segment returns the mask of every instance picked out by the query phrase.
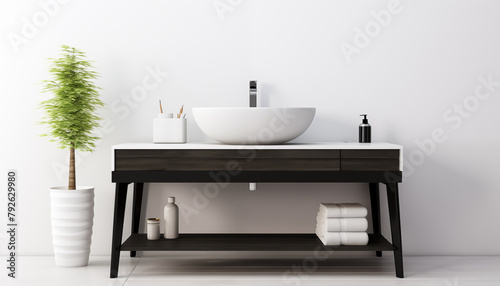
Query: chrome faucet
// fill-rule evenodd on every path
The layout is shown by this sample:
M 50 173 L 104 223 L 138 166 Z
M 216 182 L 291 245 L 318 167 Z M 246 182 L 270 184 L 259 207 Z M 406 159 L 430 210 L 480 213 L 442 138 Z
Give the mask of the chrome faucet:
M 250 94 L 250 100 L 249 104 L 250 108 L 255 107 L 257 107 L 257 81 L 250 81 L 249 87 L 250 89 L 249 96 Z M 256 182 L 250 182 L 249 185 L 249 190 L 251 191 L 255 191 L 257 187 L 257 186 Z
M 250 107 L 257 107 L 257 81 L 250 81 Z

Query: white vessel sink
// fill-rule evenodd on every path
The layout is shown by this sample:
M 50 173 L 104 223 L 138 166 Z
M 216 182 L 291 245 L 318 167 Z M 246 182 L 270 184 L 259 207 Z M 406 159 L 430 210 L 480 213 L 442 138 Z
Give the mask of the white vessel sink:
M 194 119 L 202 131 L 211 138 L 225 144 L 232 144 L 236 145 L 247 144 L 281 144 L 289 141 L 301 135 L 310 126 L 315 114 L 316 108 L 308 107 L 287 107 L 283 108 L 263 107 L 205 107 L 203 108 L 193 108 Z

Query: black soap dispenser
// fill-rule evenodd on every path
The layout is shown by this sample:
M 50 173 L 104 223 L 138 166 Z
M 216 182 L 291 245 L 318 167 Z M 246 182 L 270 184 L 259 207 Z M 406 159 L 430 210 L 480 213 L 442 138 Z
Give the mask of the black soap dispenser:
M 362 124 L 360 124 L 359 129 L 359 142 L 362 143 L 370 143 L 371 141 L 371 127 L 368 123 L 368 119 L 366 117 L 367 115 L 365 114 L 359 115 L 364 117 L 362 121 Z

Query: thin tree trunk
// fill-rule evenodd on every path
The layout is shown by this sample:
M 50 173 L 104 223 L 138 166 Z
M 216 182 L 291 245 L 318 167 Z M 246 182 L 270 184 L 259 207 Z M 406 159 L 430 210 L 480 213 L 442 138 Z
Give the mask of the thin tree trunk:
M 70 153 L 69 172 L 69 176 L 68 189 L 71 190 L 75 190 L 76 188 L 76 181 L 75 162 L 75 150 L 72 146 L 70 149 Z

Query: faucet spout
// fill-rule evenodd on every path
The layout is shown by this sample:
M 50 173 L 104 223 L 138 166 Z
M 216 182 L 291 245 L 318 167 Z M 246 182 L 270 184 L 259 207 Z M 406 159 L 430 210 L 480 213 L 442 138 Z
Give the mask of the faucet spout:
M 250 81 L 250 104 L 249 102 L 250 107 L 257 107 L 257 81 Z

